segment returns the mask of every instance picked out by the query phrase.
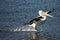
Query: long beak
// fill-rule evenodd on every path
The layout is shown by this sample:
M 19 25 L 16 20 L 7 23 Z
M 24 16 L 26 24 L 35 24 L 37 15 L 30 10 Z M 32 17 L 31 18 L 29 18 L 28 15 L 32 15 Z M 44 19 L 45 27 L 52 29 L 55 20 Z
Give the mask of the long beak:
M 46 13 L 45 15 L 49 17 L 54 18 L 52 15 Z
M 46 13 L 48 12 L 46 12 L 42 13 L 43 16 L 47 16 L 53 18 L 53 16 L 49 14 Z
M 39 15 L 42 16 L 47 16 L 53 18 L 55 18 L 51 15 L 49 14 L 53 11 L 46 12 L 42 11 L 39 11 Z

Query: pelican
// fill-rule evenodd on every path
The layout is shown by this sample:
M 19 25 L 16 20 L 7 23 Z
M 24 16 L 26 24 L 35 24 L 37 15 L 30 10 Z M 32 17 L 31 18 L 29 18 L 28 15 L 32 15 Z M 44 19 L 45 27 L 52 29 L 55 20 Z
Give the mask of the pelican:
M 54 11 L 54 9 L 51 11 L 46 11 L 46 12 L 42 10 L 39 10 L 38 12 L 39 16 L 31 20 L 30 22 L 26 23 L 25 24 L 25 25 L 35 28 L 36 31 L 36 27 L 41 24 L 41 25 L 45 23 L 46 19 L 46 17 L 50 17 L 53 18 L 53 16 L 49 14 L 53 11 Z

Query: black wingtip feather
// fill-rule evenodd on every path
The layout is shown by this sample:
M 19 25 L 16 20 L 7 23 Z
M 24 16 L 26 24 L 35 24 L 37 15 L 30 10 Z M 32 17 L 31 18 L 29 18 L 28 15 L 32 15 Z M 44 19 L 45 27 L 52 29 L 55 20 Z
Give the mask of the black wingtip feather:
M 55 10 L 55 9 L 52 10 L 47 13 L 48 14 L 49 14 Z

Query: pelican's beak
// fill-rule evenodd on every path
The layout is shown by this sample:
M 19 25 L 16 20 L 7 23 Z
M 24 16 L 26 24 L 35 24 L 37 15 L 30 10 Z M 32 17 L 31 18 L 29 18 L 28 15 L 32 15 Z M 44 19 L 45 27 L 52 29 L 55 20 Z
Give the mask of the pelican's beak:
M 53 18 L 55 18 L 51 15 L 46 13 L 42 13 L 42 15 L 47 16 Z
M 55 18 L 51 15 L 47 13 L 49 12 L 44 12 L 43 10 L 40 10 L 39 13 L 40 16 L 47 16 L 53 18 Z
M 46 16 L 53 18 L 53 16 L 49 14 L 46 14 Z

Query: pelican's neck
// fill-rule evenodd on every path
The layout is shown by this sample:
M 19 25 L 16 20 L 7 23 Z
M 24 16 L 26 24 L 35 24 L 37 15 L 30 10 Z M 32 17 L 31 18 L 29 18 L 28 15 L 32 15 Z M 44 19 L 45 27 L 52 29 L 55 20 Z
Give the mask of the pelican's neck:
M 45 21 L 46 20 L 46 16 L 40 16 L 44 18 L 41 19 L 41 21 Z
M 42 20 L 40 21 L 45 21 L 46 19 L 46 15 L 43 13 L 47 13 L 42 10 L 39 10 L 38 14 L 39 12 L 39 16 L 44 17 L 40 19 Z

